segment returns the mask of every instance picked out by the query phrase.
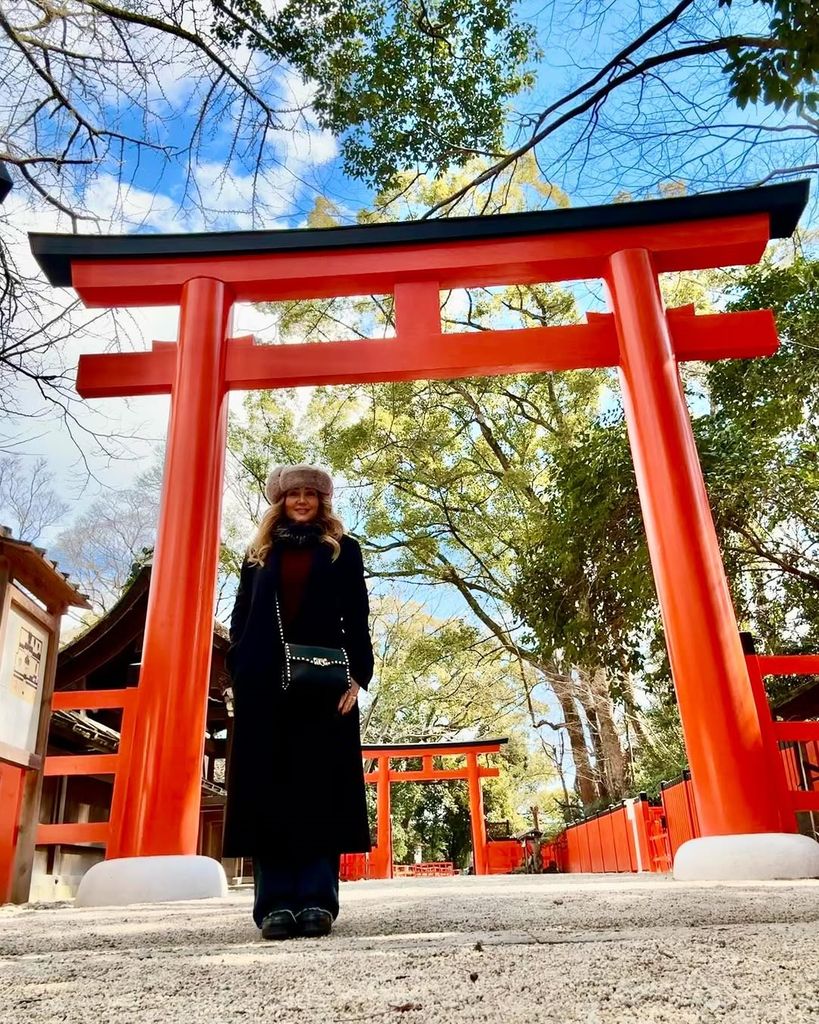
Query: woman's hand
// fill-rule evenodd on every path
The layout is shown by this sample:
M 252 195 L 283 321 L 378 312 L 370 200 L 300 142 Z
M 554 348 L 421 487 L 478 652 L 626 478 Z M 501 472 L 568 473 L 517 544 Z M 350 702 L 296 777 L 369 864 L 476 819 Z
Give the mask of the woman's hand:
M 341 698 L 338 707 L 340 714 L 346 714 L 350 712 L 357 702 L 360 686 L 353 679 L 349 688 Z

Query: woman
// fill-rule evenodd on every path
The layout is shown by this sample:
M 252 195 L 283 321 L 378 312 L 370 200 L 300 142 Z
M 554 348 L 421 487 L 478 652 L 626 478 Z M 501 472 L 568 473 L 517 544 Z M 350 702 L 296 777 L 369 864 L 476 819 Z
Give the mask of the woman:
M 267 479 L 266 494 L 270 504 L 246 553 L 231 621 L 228 667 L 233 679 L 235 718 L 228 774 L 224 856 L 253 858 L 255 886 L 254 919 L 266 939 L 327 935 L 337 914 L 339 858 L 341 852 L 368 852 L 370 846 L 359 729 L 358 692 L 369 684 L 373 671 L 373 654 L 368 624 L 369 606 L 360 546 L 346 534 L 332 507 L 333 483 L 328 474 L 314 465 L 278 466 Z M 313 688 L 283 685 L 284 652 L 278 618 L 287 643 L 344 649 L 348 659 L 350 684 L 340 695 Z

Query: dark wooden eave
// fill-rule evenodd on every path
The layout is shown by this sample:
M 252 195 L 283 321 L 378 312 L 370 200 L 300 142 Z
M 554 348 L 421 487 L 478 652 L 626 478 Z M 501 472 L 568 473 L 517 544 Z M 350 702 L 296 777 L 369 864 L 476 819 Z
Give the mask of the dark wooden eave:
M 788 238 L 795 229 L 809 197 L 809 182 L 805 180 L 767 186 L 673 198 L 498 215 L 443 218 L 314 229 L 292 229 L 166 234 L 92 235 L 43 233 L 29 233 L 31 250 L 52 286 L 71 286 L 71 261 L 96 260 L 172 259 L 208 256 L 245 256 L 361 248 L 457 242 L 647 226 L 763 214 L 769 215 L 771 238 Z
M 57 688 L 62 689 L 70 688 L 80 679 L 87 676 L 127 647 L 140 639 L 144 631 L 151 574 L 151 565 L 145 565 L 109 612 L 64 646 L 59 652 L 57 667 Z M 226 630 L 214 621 L 213 638 L 213 649 L 224 655 L 230 646 Z M 122 676 L 121 685 L 133 685 L 133 681 Z

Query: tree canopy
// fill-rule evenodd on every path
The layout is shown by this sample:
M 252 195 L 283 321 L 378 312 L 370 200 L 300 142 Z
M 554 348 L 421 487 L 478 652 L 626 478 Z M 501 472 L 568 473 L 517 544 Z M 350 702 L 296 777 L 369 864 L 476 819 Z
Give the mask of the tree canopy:
M 498 152 L 502 149 L 507 102 L 533 82 L 534 26 L 522 23 L 514 0 L 434 0 L 394 4 L 379 0 L 293 0 L 272 11 L 254 0 L 213 1 L 216 37 L 232 47 L 241 42 L 275 60 L 285 59 L 315 87 L 313 105 L 321 125 L 341 137 L 345 168 L 352 175 L 380 188 L 408 166 L 447 169 L 482 150 Z

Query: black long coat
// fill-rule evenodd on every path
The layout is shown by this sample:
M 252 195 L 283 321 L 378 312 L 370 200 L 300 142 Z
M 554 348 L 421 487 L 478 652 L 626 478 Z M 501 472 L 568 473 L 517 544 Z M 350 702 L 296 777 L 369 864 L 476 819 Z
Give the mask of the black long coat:
M 231 622 L 231 647 L 226 660 L 234 687 L 234 730 L 227 776 L 227 802 L 223 848 L 224 856 L 250 856 L 283 852 L 367 852 L 370 848 L 360 737 L 358 704 L 344 716 L 333 706 L 319 706 L 313 698 L 297 698 L 294 687 L 285 694 L 280 685 L 283 654 L 276 624 L 275 597 L 280 575 L 280 553 L 275 544 L 262 567 L 244 564 Z M 344 536 L 336 562 L 328 545 L 317 544 L 305 587 L 302 603 L 287 633 L 287 642 L 346 649 L 353 679 L 366 689 L 373 675 L 373 655 L 368 623 L 369 605 L 360 547 L 354 539 Z

